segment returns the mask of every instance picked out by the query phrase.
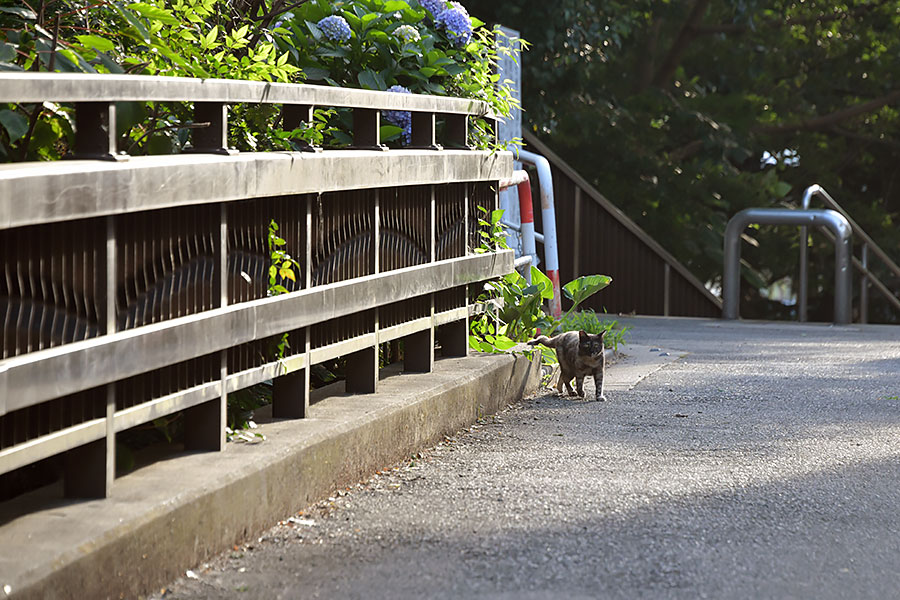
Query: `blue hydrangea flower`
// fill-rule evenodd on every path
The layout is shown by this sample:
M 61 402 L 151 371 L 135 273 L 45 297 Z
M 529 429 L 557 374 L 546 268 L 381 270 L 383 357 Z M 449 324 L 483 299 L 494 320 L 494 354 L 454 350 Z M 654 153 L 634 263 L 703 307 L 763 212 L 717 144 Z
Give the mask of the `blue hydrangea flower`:
M 421 36 L 418 30 L 413 26 L 405 24 L 394 30 L 395 35 L 405 42 L 415 42 L 420 40 Z
M 333 15 L 322 18 L 316 25 L 329 40 L 337 42 L 343 42 L 348 41 L 351 37 L 351 30 L 348 22 L 341 16 Z
M 420 6 L 424 8 L 434 15 L 439 14 L 445 8 L 446 4 L 446 0 L 419 0 Z
M 403 145 L 408 145 L 411 141 L 411 112 L 407 111 L 391 110 L 386 110 L 381 113 L 387 121 L 392 124 L 402 128 L 401 138 Z M 399 85 L 390 86 L 387 91 L 392 92 L 409 94 L 411 90 Z
M 469 14 L 463 5 L 459 2 L 455 1 L 451 1 L 450 3 L 450 7 L 455 8 L 459 10 L 465 14 L 467 17 L 471 16 Z
M 444 30 L 453 43 L 458 47 L 465 46 L 471 39 L 473 32 L 471 21 L 465 9 L 454 6 L 441 11 L 435 18 L 435 23 L 437 27 Z

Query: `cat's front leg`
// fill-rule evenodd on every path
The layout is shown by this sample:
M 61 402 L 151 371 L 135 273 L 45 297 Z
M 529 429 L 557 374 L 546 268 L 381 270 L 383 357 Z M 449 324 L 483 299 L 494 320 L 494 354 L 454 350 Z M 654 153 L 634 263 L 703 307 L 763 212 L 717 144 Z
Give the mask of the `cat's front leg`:
M 596 396 L 596 401 L 605 401 L 606 398 L 603 392 L 604 377 L 604 373 L 602 368 L 594 371 L 593 376 L 595 384 Z
M 583 388 L 584 376 L 576 376 L 576 381 L 577 395 L 582 398 L 586 397 Z

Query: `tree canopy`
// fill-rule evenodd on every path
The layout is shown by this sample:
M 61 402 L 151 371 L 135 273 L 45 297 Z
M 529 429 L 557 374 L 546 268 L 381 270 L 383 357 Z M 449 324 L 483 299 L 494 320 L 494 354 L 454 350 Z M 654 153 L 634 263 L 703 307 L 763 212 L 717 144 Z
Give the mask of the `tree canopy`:
M 484 19 L 518 29 L 533 48 L 523 57 L 525 122 L 541 138 L 704 281 L 718 282 L 722 267 L 722 236 L 729 217 L 746 207 L 798 206 L 803 189 L 816 182 L 824 186 L 895 260 L 900 254 L 900 237 L 894 226 L 900 206 L 900 186 L 896 166 L 900 157 L 900 35 L 900 0 L 727 0 L 723 2 L 655 0 L 565 0 L 549 3 L 532 0 L 503 4 L 472 0 L 469 8 Z M 744 274 L 754 315 L 775 315 L 755 290 L 797 272 L 797 230 L 748 231 Z M 830 320 L 830 246 L 818 235 L 812 252 L 811 315 Z M 896 319 L 883 305 L 875 308 L 881 321 Z

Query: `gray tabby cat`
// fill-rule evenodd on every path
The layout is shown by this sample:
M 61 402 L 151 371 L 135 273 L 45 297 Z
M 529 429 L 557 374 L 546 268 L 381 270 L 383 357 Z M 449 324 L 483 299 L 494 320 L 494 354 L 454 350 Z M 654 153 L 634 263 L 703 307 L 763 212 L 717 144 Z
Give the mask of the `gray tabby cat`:
M 560 367 L 560 375 L 557 387 L 559 394 L 563 395 L 563 384 L 570 395 L 575 395 L 570 384 L 572 377 L 576 379 L 577 395 L 584 398 L 583 379 L 589 374 L 593 375 L 596 389 L 596 401 L 606 401 L 603 391 L 603 384 L 605 368 L 605 357 L 603 340 L 605 332 L 598 334 L 589 334 L 583 331 L 571 331 L 559 334 L 551 338 L 540 336 L 528 342 L 531 345 L 541 344 L 555 349 Z

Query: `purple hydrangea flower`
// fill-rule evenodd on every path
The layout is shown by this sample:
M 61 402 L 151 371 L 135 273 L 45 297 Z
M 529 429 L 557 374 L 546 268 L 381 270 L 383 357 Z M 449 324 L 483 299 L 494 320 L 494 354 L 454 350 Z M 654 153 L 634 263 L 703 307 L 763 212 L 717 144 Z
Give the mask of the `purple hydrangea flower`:
M 402 128 L 401 138 L 403 145 L 408 145 L 411 141 L 411 112 L 407 111 L 391 110 L 386 110 L 381 113 L 387 121 L 392 124 Z M 409 94 L 411 90 L 399 85 L 390 86 L 387 91 L 392 92 Z
M 453 43 L 458 47 L 465 46 L 471 39 L 473 31 L 470 19 L 464 8 L 454 6 L 444 10 L 435 17 L 435 23 L 437 27 L 444 30 Z
M 419 0 L 420 6 L 424 8 L 434 15 L 436 15 L 441 12 L 445 8 L 446 4 L 446 0 Z
M 351 37 L 351 30 L 348 22 L 342 16 L 333 15 L 322 18 L 317 24 L 318 27 L 327 38 L 332 41 L 341 42 L 348 41 Z

